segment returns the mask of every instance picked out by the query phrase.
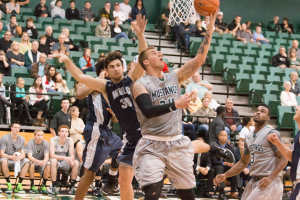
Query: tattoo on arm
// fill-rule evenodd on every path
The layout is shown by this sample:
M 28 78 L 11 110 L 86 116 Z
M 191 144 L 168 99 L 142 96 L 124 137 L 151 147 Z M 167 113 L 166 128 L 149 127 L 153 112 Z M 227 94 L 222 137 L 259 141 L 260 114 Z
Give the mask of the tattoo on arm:
M 147 93 L 147 91 L 145 87 L 139 82 L 135 82 L 132 87 L 132 92 L 134 100 L 136 97 L 137 97 L 142 94 Z
M 208 39 L 209 41 L 210 35 L 208 34 L 206 34 L 204 39 L 198 51 L 197 50 L 197 54 L 203 54 L 204 52 L 204 46 L 205 46 L 209 43 Z

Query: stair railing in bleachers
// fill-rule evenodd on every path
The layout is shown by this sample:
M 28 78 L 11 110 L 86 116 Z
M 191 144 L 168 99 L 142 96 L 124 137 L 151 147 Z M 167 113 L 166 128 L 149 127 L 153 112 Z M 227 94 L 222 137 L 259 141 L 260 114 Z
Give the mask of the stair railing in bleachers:
M 227 99 L 229 96 L 229 87 L 233 87 L 235 86 L 237 82 L 235 76 L 228 71 L 227 68 L 226 68 L 222 70 L 221 76 L 222 82 L 226 85 L 227 89 Z M 228 81 L 224 78 L 226 73 L 232 78 L 232 83 L 228 82 L 226 82 Z
M 252 97 L 253 95 L 260 99 L 262 104 L 263 102 L 264 104 L 264 102 L 263 98 L 253 91 L 255 90 L 253 89 L 250 90 L 249 99 L 249 106 L 252 106 L 253 98 Z

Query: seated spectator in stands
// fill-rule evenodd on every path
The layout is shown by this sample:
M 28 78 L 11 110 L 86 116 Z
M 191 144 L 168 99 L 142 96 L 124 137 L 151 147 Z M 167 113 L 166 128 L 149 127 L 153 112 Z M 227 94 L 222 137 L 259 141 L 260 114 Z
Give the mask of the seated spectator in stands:
M 58 42 L 53 44 L 52 47 L 52 52 L 54 53 L 58 53 L 61 46 L 65 46 L 66 48 L 66 55 L 69 55 L 70 53 L 69 47 L 68 45 L 64 43 L 66 39 L 66 35 L 64 34 L 60 34 L 58 38 Z
M 296 52 L 296 57 L 300 59 L 300 49 L 298 47 L 299 43 L 298 40 L 293 40 L 292 45 L 293 46 L 289 49 L 288 50 L 288 55 L 290 58 L 290 53 L 292 49 L 293 51 L 293 48 Z
M 54 18 L 61 18 L 65 19 L 65 10 L 61 8 L 62 4 L 62 0 L 57 0 L 53 9 L 51 9 L 51 17 Z
M 68 28 L 65 28 L 61 31 L 63 32 L 61 33 L 66 35 L 66 40 L 65 38 L 64 44 L 68 45 L 70 51 L 82 51 L 78 46 L 74 44 L 72 39 L 69 38 L 70 32 Z
M 294 96 L 300 96 L 300 85 L 298 81 L 298 73 L 296 72 L 292 72 L 290 75 L 291 81 L 290 79 L 291 84 L 291 88 L 290 92 L 292 92 L 296 95 Z
M 55 80 L 56 80 L 55 84 L 58 89 L 65 94 L 69 93 L 70 91 L 67 86 L 66 83 L 66 82 L 67 81 L 63 80 L 62 75 L 58 72 L 57 74 L 56 72 Z
M 92 60 L 90 56 L 92 52 L 93 51 L 89 48 L 85 48 L 83 58 L 82 56 L 79 60 L 79 66 L 84 74 L 86 74 L 87 71 L 90 71 L 95 72 L 95 64 L 93 58 Z
M 127 69 L 127 73 L 128 72 L 134 69 L 135 68 L 135 64 L 132 60 L 132 62 L 129 62 Z
M 104 16 L 101 20 L 101 22 L 99 26 L 98 24 L 95 30 L 95 36 L 103 38 L 103 37 L 108 38 L 112 37 L 111 36 L 111 31 L 110 27 L 107 23 L 107 20 Z
M 119 17 L 115 17 L 114 19 L 114 23 L 115 24 L 111 25 L 111 38 L 115 38 L 117 41 L 121 38 L 128 39 L 128 37 L 124 31 L 123 27 L 119 25 L 119 21 L 120 21 Z
M 206 198 L 212 198 L 212 196 L 208 193 L 213 191 L 213 180 L 215 176 L 215 169 L 212 168 L 211 157 L 209 153 L 196 153 L 194 156 L 194 166 L 193 166 L 196 179 L 207 179 L 207 183 L 205 187 L 204 188 L 204 192 L 203 197 Z M 203 142 L 205 141 L 201 138 L 197 138 L 196 140 L 199 140 Z M 200 183 L 198 186 L 199 187 Z
M 34 22 L 33 18 L 29 17 L 26 21 L 26 27 L 22 27 L 22 32 L 24 32 L 22 33 L 27 32 L 31 40 L 32 39 L 37 39 L 38 37 L 38 33 L 36 28 L 34 24 L 32 23 Z
M 12 42 L 10 39 L 11 37 L 11 33 L 10 31 L 6 31 L 3 39 L 2 37 L 0 40 L 0 50 L 2 50 L 6 53 L 11 50 L 11 46 Z
M 53 137 L 57 136 L 58 130 L 59 132 L 58 128 L 62 125 L 65 125 L 70 128 L 71 126 L 71 116 L 69 112 L 68 114 L 69 105 L 69 101 L 67 98 L 63 98 L 61 101 L 61 105 L 62 109 L 55 114 L 52 121 L 51 122 L 50 131 Z
M 12 107 L 13 104 L 9 101 L 6 98 L 5 90 L 5 86 L 3 84 L 3 76 L 4 75 L 0 74 L 0 124 L 4 124 L 3 119 L 5 112 L 6 108 L 5 110 L 4 104 L 5 105 L 9 107 Z
M 289 81 L 285 81 L 283 85 L 285 90 L 281 92 L 280 98 L 281 102 L 281 105 L 284 106 L 290 106 L 295 107 L 297 106 L 297 102 L 295 94 L 292 92 L 290 92 L 291 88 L 291 82 Z
M 61 69 L 65 71 L 67 70 L 64 62 L 60 61 L 56 56 L 54 59 L 55 68 L 56 67 L 57 69 Z M 65 46 L 60 46 L 58 52 L 58 53 L 66 55 L 69 57 L 70 56 L 65 53 L 67 53 L 66 50 L 67 50 Z M 51 55 L 48 56 L 51 57 Z
M 42 53 L 44 53 L 48 56 L 51 52 L 50 47 L 47 43 L 46 45 L 47 36 L 43 35 L 39 37 L 39 46 L 38 51 Z
M 238 14 L 233 21 L 228 25 L 228 31 L 230 32 L 227 32 L 233 35 L 234 38 L 236 35 L 237 31 L 241 30 L 242 26 L 241 28 L 241 18 Z
M 110 2 L 106 1 L 104 7 L 100 9 L 98 14 L 97 21 L 102 20 L 102 18 L 106 18 L 107 19 L 107 23 L 110 25 L 111 25 L 113 20 L 114 20 L 113 12 L 111 12 L 111 6 Z
M 2 50 L 0 50 L 0 74 L 2 74 L 4 76 L 11 76 L 10 69 L 11 71 L 11 67 L 10 63 L 6 57 L 6 55 L 4 51 Z
M 46 38 L 47 36 L 46 43 L 47 45 L 51 46 L 55 43 L 56 43 L 57 40 L 54 38 L 52 36 L 53 31 L 52 26 L 47 26 L 45 31 L 46 33 Z
M 216 114 L 216 118 L 214 118 L 210 125 L 209 143 L 213 142 L 217 142 L 218 140 L 218 135 L 219 135 L 221 131 L 225 130 L 225 125 L 224 121 L 225 119 L 226 111 L 225 107 L 221 106 L 219 106 L 216 111 L 217 115 Z
M 72 138 L 74 143 L 75 143 L 82 140 L 82 134 L 85 127 L 85 125 L 82 119 L 80 118 L 79 117 L 80 111 L 79 113 L 79 108 L 75 106 L 71 106 L 73 107 L 70 107 L 69 112 L 71 116 L 71 127 L 69 131 L 70 131 L 70 137 Z
M 168 37 L 170 35 L 171 27 L 172 26 L 168 25 L 170 12 L 170 2 L 168 2 L 167 7 L 168 8 L 163 9 L 161 18 L 162 20 L 162 28 L 164 32 L 165 30 L 165 36 Z
M 24 55 L 27 51 L 32 49 L 32 42 L 31 44 L 29 36 L 27 32 L 23 32 L 22 34 L 21 41 L 19 44 L 19 52 Z
M 245 116 L 242 120 L 242 125 L 244 126 L 239 133 L 239 142 L 244 141 L 249 132 L 254 130 L 255 123 L 252 117 L 248 116 Z
M 202 27 L 206 29 L 207 29 L 207 26 L 210 22 L 210 16 L 206 16 L 204 21 L 202 21 Z M 215 26 L 213 28 L 215 31 Z
M 192 141 L 196 139 L 195 126 L 191 123 L 193 122 L 186 122 L 184 119 L 182 122 L 182 131 L 183 131 L 182 135 L 187 135 L 190 139 Z
M 38 41 L 33 41 L 32 44 L 32 49 L 27 51 L 24 56 L 25 62 L 25 68 L 26 66 L 29 71 L 31 69 L 32 65 L 39 62 L 39 59 L 41 54 L 38 50 L 38 45 L 39 45 Z
M 86 1 L 84 5 L 85 5 L 83 9 L 80 10 L 80 18 L 84 20 L 85 21 L 94 21 L 96 17 L 96 16 L 93 10 L 91 10 L 91 5 L 89 1 Z
M 133 42 L 134 44 L 137 38 L 137 36 L 133 26 L 132 27 L 132 23 L 135 24 L 136 22 L 137 21 L 133 21 L 132 20 L 131 25 L 128 30 L 128 38 L 133 40 Z
M 35 77 L 39 76 L 43 77 L 47 71 L 50 66 L 47 62 L 46 64 L 47 57 L 46 54 L 42 53 L 41 53 L 39 57 L 39 62 L 33 64 L 31 68 L 31 72 L 30 77 L 33 78 L 37 78 Z
M 232 132 L 240 132 L 241 128 L 242 130 L 241 120 L 238 118 L 240 117 L 238 111 L 233 108 L 234 104 L 233 105 L 233 100 L 231 98 L 227 98 L 225 101 L 226 114 L 225 117 L 235 117 L 235 119 L 225 119 L 225 130 L 229 135 L 231 131 Z
M 44 4 L 46 4 L 46 0 L 40 0 L 40 4 L 39 4 L 35 7 L 34 14 L 37 17 L 50 17 L 50 13 L 49 8 Z
M 292 49 L 289 53 L 289 59 L 288 57 L 290 64 L 290 68 L 296 69 L 298 71 L 300 68 L 300 58 L 297 57 L 297 53 L 295 49 Z
M 217 17 L 217 18 L 215 22 L 215 32 L 218 32 L 220 35 L 221 37 L 223 33 L 228 33 L 228 25 L 227 23 L 223 21 L 223 12 L 221 11 L 219 11 Z
M 257 25 L 256 30 L 253 34 L 252 36 L 253 40 L 253 42 L 259 42 L 261 44 L 269 44 L 269 40 L 264 37 L 261 33 L 261 28 L 262 27 L 258 26 Z
M 50 9 L 52 10 L 55 6 L 57 0 L 52 0 L 50 3 Z
M 120 12 L 120 7 L 119 3 L 115 3 L 114 6 L 113 17 L 116 18 L 114 17 L 119 17 L 119 24 L 123 24 L 126 20 L 125 14 L 121 11 Z M 114 23 L 116 23 L 115 21 Z
M 215 169 L 216 175 L 225 173 L 227 171 L 235 164 L 233 163 L 223 162 L 223 160 L 215 155 L 211 155 L 212 167 L 213 168 Z M 222 130 L 218 136 L 218 139 L 217 144 L 218 144 L 223 148 L 229 149 L 232 153 L 233 155 L 234 151 L 234 147 L 227 143 L 227 135 L 226 131 Z M 239 175 L 236 176 L 234 176 L 227 179 L 230 180 L 231 185 L 231 189 L 230 198 L 237 198 L 236 194 L 235 193 L 236 189 L 236 185 L 239 190 L 239 196 L 241 196 L 241 188 L 239 180 Z M 225 184 L 224 182 L 221 182 L 219 185 L 217 190 L 219 191 L 219 199 L 226 199 L 224 192 Z
M 48 193 L 56 195 L 57 194 L 59 194 L 59 190 L 57 187 L 57 180 L 56 182 L 57 175 L 57 171 L 63 171 L 68 174 L 71 170 L 70 187 L 68 193 L 74 195 L 75 193 L 75 189 L 74 185 L 75 185 L 79 167 L 79 163 L 76 159 L 75 161 L 74 148 L 74 144 L 73 140 L 69 137 L 68 138 L 69 132 L 69 127 L 65 125 L 63 125 L 58 127 L 58 136 L 54 136 L 54 137 L 50 139 L 50 150 L 51 176 L 52 185 L 51 189 L 48 189 Z
M 38 112 L 37 117 L 35 120 L 34 125 L 37 126 L 47 127 L 44 122 L 45 122 L 45 117 L 47 113 L 47 103 L 48 99 L 49 99 L 47 95 L 38 95 L 41 94 L 47 94 L 47 92 L 45 88 L 43 88 L 42 81 L 42 77 L 40 76 L 36 76 L 32 85 L 29 89 L 29 93 L 37 93 L 35 94 L 30 94 L 29 97 L 29 105 L 30 105 L 35 108 L 38 108 Z
M 281 32 L 282 30 L 281 26 L 279 22 L 279 18 L 280 17 L 276 16 L 272 19 L 274 20 L 269 22 L 267 27 L 268 29 L 268 31 Z
M 210 91 L 206 91 L 204 95 L 205 98 L 206 96 L 209 100 L 209 104 L 208 106 L 209 108 L 214 110 L 214 111 L 221 105 L 214 99 L 212 99 L 212 92 Z
M 277 55 L 273 56 L 272 60 L 272 64 L 273 66 L 281 68 L 282 70 L 282 72 L 285 68 L 290 67 L 290 62 L 288 58 L 287 57 L 286 50 L 284 46 L 281 46 L 279 50 L 279 53 Z
M 42 80 L 43 88 L 44 88 L 48 91 L 46 92 L 55 92 L 59 89 L 55 86 L 56 79 L 55 81 L 56 72 L 57 74 L 56 69 L 54 66 L 50 66 L 45 70 L 45 74 L 46 75 L 42 76 Z
M 202 24 L 201 20 L 202 19 L 196 21 L 196 29 L 195 36 L 198 37 L 199 37 L 203 39 L 206 34 L 206 30 L 203 26 L 202 28 Z
M 284 19 L 283 17 L 283 23 L 281 24 L 282 32 L 285 32 L 290 34 L 294 33 L 293 26 L 292 24 L 289 24 L 289 20 L 286 16 Z
M 200 98 L 198 96 L 198 90 L 196 89 L 194 89 L 190 92 L 192 93 L 191 100 L 192 101 L 190 101 L 192 105 L 191 104 L 189 108 L 186 109 L 189 111 L 189 114 L 193 114 L 199 109 L 202 107 L 202 102 Z
M 22 7 L 27 7 L 28 3 L 29 5 L 29 0 L 17 0 L 16 2 Z
M 10 181 L 10 171 L 14 171 L 15 162 L 19 161 L 20 162 L 20 166 L 19 179 L 15 186 L 14 193 L 25 193 L 25 192 L 22 187 L 22 182 L 28 172 L 29 166 L 30 161 L 26 158 L 25 151 L 25 138 L 19 135 L 20 128 L 20 124 L 16 123 L 12 123 L 11 128 L 11 132 L 1 137 L 0 144 L 1 144 L 0 151 L 1 160 L 0 158 L 1 164 L 1 170 L 3 175 L 6 180 L 7 184 L 6 194 L 12 194 L 13 190 L 12 188 L 12 184 Z
M 46 186 L 50 173 L 49 149 L 49 144 L 44 138 L 44 133 L 42 130 L 38 129 L 34 131 L 34 138 L 31 140 L 27 142 L 27 146 L 26 147 L 28 159 L 30 160 L 29 173 L 30 180 L 31 182 L 30 193 L 40 193 L 34 184 L 34 180 L 35 172 L 37 171 L 43 179 L 43 181 L 41 187 L 41 193 L 48 195 L 47 191 Z
M 249 42 L 252 43 L 253 41 L 252 35 L 248 32 L 246 30 L 247 27 L 245 23 L 244 22 L 241 26 L 241 30 L 238 30 L 236 34 L 237 41 L 238 40 L 243 41 L 245 44 Z
M 134 7 L 132 9 L 131 15 L 133 20 L 136 20 L 136 16 L 141 14 L 143 16 L 141 17 L 146 16 L 146 10 L 143 3 L 143 0 L 136 0 Z
M 245 22 L 247 29 L 246 27 L 246 31 L 250 33 L 252 35 L 251 25 L 251 21 L 247 21 Z
M 201 77 L 199 73 L 200 72 L 196 72 L 192 77 L 193 82 L 189 83 L 186 88 L 185 92 L 190 92 L 194 89 L 197 89 L 198 91 L 198 96 L 201 100 L 204 96 L 205 92 L 206 92 L 213 89 L 213 87 L 209 82 L 202 80 L 201 82 Z
M 9 51 L 8 51 L 6 55 L 8 60 L 11 64 L 12 68 L 14 66 L 24 67 L 25 63 L 25 60 L 24 55 L 19 52 L 19 42 L 15 41 L 13 41 L 11 45 L 11 49 L 13 50 Z
M 6 28 L 4 24 L 4 22 L 0 21 L 0 38 L 4 38 L 5 32 L 6 32 Z
M 76 7 L 75 9 L 75 2 L 76 1 L 72 0 L 70 2 L 70 8 L 67 8 L 66 11 L 66 19 L 72 20 L 73 19 L 80 19 L 80 16 L 79 11 Z
M 132 9 L 130 5 L 129 4 L 129 0 L 123 0 L 123 3 L 120 3 L 120 11 L 121 11 L 125 14 L 126 20 L 130 23 L 132 20 L 131 13 Z
M 10 2 L 8 3 L 6 3 L 6 13 L 8 14 L 12 14 L 17 15 L 15 14 L 20 14 L 20 4 L 16 3 L 16 1 L 14 0 L 10 0 Z
M 18 25 L 16 17 L 16 15 L 12 14 L 10 17 L 10 24 L 9 22 L 6 26 L 8 32 L 9 31 L 11 33 L 11 37 L 18 37 L 17 29 L 16 31 Z
M 240 180 L 236 180 L 241 182 L 241 186 L 242 186 L 246 187 L 246 183 L 251 180 L 250 174 L 251 160 L 248 165 L 239 175 L 240 176 Z M 239 162 L 244 151 L 244 140 L 241 141 L 239 141 L 238 145 L 239 146 L 234 149 L 235 162 L 237 162 L 235 163 Z M 254 127 L 253 128 L 254 130 Z

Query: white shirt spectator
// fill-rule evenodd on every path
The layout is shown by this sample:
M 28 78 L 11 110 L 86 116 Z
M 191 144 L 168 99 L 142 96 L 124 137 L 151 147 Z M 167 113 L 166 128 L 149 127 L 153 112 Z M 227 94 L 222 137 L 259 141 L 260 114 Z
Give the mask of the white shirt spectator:
M 249 133 L 250 131 L 254 131 L 255 127 L 254 126 L 250 126 L 249 129 L 247 127 L 243 127 L 240 132 L 239 134 L 239 138 L 241 138 L 245 139 L 245 138 Z
M 282 107 L 283 106 L 293 106 L 297 105 L 297 102 L 295 94 L 291 92 L 288 93 L 284 91 L 282 91 L 280 97 Z
M 121 24 L 125 22 L 126 21 L 126 17 L 124 13 L 125 12 L 119 11 L 120 12 L 113 11 L 113 14 L 114 18 L 118 16 L 120 20 L 119 24 Z
M 215 110 L 220 106 L 216 100 L 215 99 L 211 99 L 211 100 L 208 107 L 211 109 Z
M 65 10 L 56 6 L 51 10 L 51 17 L 60 16 L 61 18 L 65 18 Z
M 50 9 L 52 10 L 55 6 L 56 0 L 53 0 L 50 4 Z
M 119 4 L 120 8 L 120 11 L 124 13 L 127 21 L 128 18 L 129 20 L 129 14 L 131 13 L 132 9 L 130 5 L 129 4 L 127 5 L 123 4 L 125 3 L 121 3 Z

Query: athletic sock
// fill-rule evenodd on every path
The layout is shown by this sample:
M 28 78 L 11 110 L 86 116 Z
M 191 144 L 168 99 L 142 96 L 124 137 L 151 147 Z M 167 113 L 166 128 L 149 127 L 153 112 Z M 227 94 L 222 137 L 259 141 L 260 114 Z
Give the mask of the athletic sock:
M 52 181 L 52 186 L 55 187 L 56 187 L 57 183 L 57 181 Z
M 114 184 L 116 182 L 116 178 L 117 174 L 118 171 L 114 171 L 110 169 L 109 171 L 109 175 L 108 178 L 107 183 L 110 185 Z
M 49 179 L 43 179 L 43 185 L 47 186 L 46 185 L 46 184 L 48 180 Z
M 76 180 L 74 180 L 70 179 L 71 188 L 72 187 L 74 187 L 75 186 Z
M 22 183 L 23 180 L 24 179 L 20 177 L 18 182 L 21 183 Z
M 6 178 L 7 183 L 10 183 L 10 177 L 6 177 L 5 180 Z
M 31 188 L 34 184 L 34 179 L 30 179 L 31 184 Z

